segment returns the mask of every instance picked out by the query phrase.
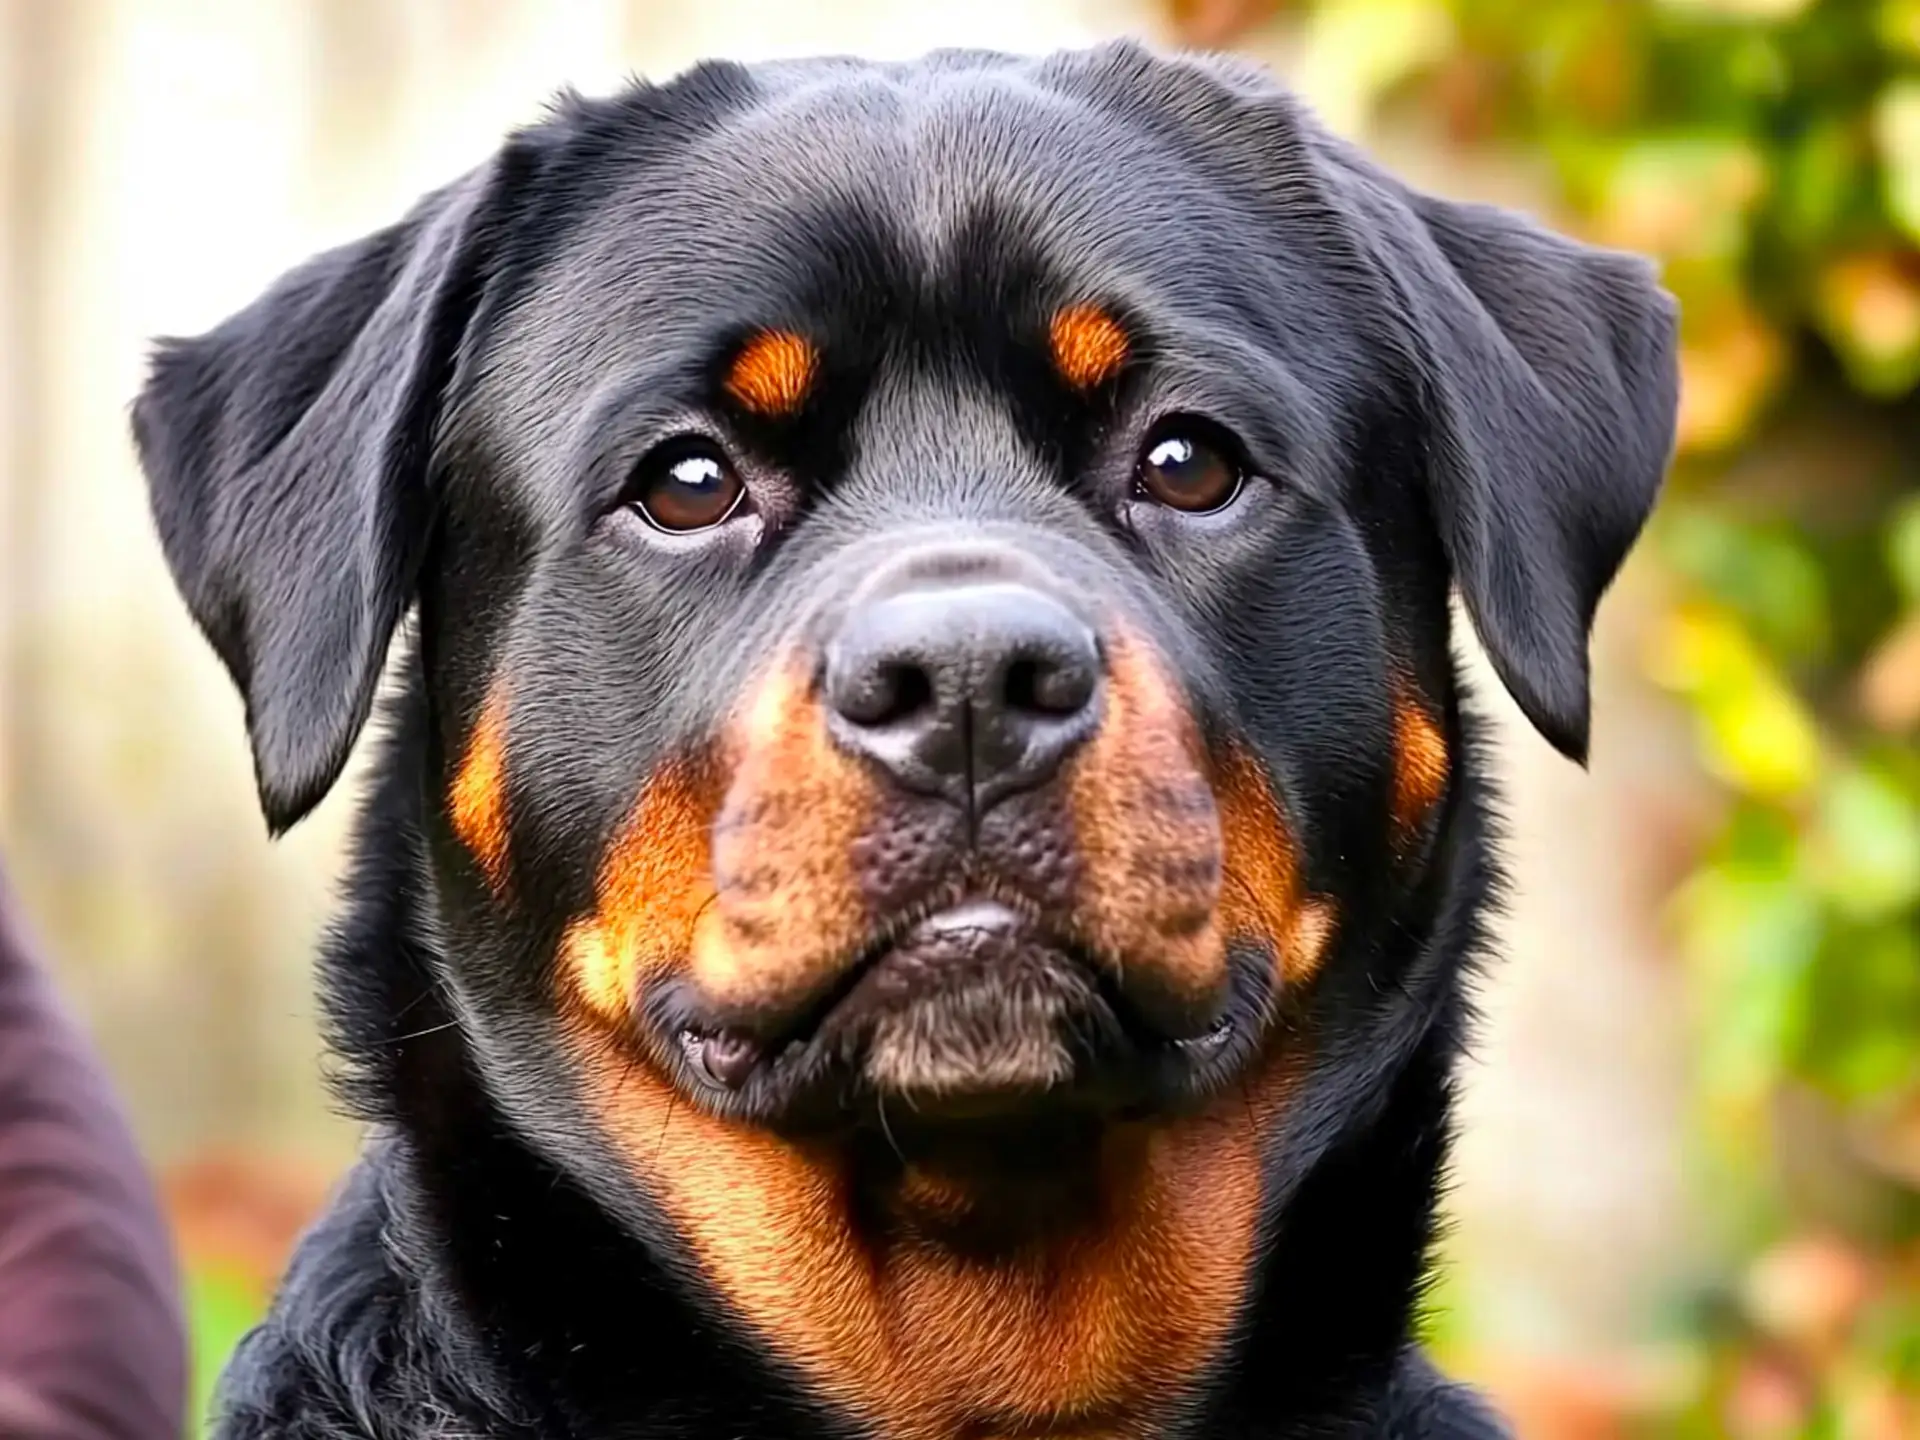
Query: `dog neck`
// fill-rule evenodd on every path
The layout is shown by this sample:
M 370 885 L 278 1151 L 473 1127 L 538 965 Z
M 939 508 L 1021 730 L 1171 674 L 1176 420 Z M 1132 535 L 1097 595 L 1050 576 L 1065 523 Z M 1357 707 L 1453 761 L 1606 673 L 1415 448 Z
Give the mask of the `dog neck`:
M 1170 1417 L 1223 1356 L 1246 1308 L 1256 1267 L 1264 1129 L 1279 1108 L 1286 1072 L 1278 1064 L 1182 1119 L 1004 1133 L 968 1146 L 858 1141 L 802 1145 L 714 1120 L 653 1092 L 656 1082 L 627 1066 L 610 1067 L 590 1085 L 600 1124 L 648 1188 L 715 1300 L 834 1407 L 888 1437 L 1138 1437 L 1166 1435 Z

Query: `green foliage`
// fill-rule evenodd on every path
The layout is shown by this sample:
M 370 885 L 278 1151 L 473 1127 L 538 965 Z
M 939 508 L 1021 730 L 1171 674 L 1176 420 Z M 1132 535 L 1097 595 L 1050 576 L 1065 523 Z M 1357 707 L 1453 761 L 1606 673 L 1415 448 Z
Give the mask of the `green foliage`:
M 191 1376 L 189 1412 L 189 1436 L 206 1434 L 215 1384 L 234 1347 L 260 1319 L 266 1306 L 253 1278 L 216 1267 L 191 1267 L 185 1278 L 186 1315 L 188 1324 Z
M 1464 142 L 1517 138 L 1550 158 L 1567 220 L 1594 239 L 1656 253 L 1684 307 L 1681 463 L 1653 539 L 1674 572 L 1676 599 L 1652 647 L 1650 670 L 1695 710 L 1703 758 L 1729 790 L 1728 828 L 1679 899 L 1681 947 L 1714 987 L 1701 1016 L 1707 1052 L 1729 1066 L 1702 1065 L 1705 1088 L 1808 1081 L 1842 1104 L 1876 1102 L 1912 1084 L 1920 1042 L 1914 906 L 1920 899 L 1920 766 L 1911 739 L 1920 659 L 1898 645 L 1920 614 L 1919 426 L 1912 395 L 1920 374 L 1920 11 L 1914 0 L 1570 0 L 1449 0 L 1453 45 L 1385 98 L 1439 108 Z M 1889 442 L 1836 506 L 1818 453 L 1756 499 L 1743 492 L 1744 464 L 1790 421 L 1808 425 L 1843 453 L 1874 431 Z

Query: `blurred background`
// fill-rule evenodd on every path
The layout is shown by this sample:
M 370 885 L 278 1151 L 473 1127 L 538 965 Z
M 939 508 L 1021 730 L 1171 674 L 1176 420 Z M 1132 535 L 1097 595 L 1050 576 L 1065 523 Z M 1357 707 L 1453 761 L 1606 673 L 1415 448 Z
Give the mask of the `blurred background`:
M 1920 0 L 701 0 L 0 0 L 0 848 L 63 987 L 103 1048 L 167 1194 L 187 1271 L 203 1390 L 356 1141 L 324 1101 L 307 966 L 339 872 L 352 780 L 291 838 L 270 846 L 254 806 L 239 705 L 163 572 L 124 423 L 149 335 L 207 328 L 314 250 L 373 228 L 486 152 L 563 84 L 603 92 L 634 72 L 659 80 L 696 59 L 850 50 L 898 57 L 950 43 L 1033 51 L 1121 34 L 1250 51 L 1289 77 L 1331 123 L 1434 190 L 1514 204 L 1581 235 L 1658 254 L 1685 308 L 1682 456 L 1651 534 L 1601 612 L 1591 772 L 1558 761 L 1481 669 L 1483 705 L 1503 731 L 1517 894 L 1487 986 L 1429 1335 L 1452 1367 L 1493 1387 L 1528 1436 L 1920 1437 L 1920 304 Z

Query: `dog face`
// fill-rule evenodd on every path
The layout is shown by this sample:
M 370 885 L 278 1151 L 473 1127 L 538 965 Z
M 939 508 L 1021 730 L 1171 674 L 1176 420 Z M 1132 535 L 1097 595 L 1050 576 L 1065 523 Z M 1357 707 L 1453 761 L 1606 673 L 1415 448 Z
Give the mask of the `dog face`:
M 245 696 L 264 809 L 276 830 L 296 822 L 332 784 L 366 715 L 391 630 L 417 604 L 419 680 L 433 719 L 421 814 L 445 984 L 499 1104 L 568 1165 L 664 1210 L 738 1306 L 771 1315 L 799 1260 L 771 1269 L 760 1235 L 826 1234 L 851 1207 L 842 1156 L 882 1132 L 922 1222 L 970 1208 L 950 1161 L 983 1153 L 1093 1194 L 1074 1224 L 1184 1267 L 1152 1321 L 1191 1330 L 1189 1366 L 1231 1316 L 1258 1205 L 1260 1139 L 1325 997 L 1381 984 L 1366 957 L 1424 875 L 1461 763 L 1446 597 L 1457 584 L 1505 684 L 1559 749 L 1584 754 L 1590 619 L 1651 505 L 1672 438 L 1672 309 L 1640 262 L 1561 241 L 1508 214 L 1423 197 L 1384 176 L 1250 72 L 1120 47 L 1038 61 L 946 54 L 918 64 L 713 67 L 603 103 L 571 102 L 392 229 L 313 261 L 219 331 L 163 349 L 135 417 L 163 541 L 185 597 Z M 1008 1377 L 994 1413 L 1086 1413 L 1121 1402 L 1084 1375 L 1036 1401 Z M 802 1358 L 859 1349 L 825 1314 L 777 1323 Z M 1102 1260 L 1153 1311 L 1151 1266 Z M 1144 1340 L 1107 1365 L 1157 1385 Z

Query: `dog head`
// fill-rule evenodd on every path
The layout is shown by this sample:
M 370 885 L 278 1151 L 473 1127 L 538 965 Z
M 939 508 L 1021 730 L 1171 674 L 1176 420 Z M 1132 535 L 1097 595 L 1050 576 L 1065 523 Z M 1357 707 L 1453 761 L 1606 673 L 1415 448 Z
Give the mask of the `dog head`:
M 1650 508 L 1670 450 L 1675 404 L 1674 311 L 1644 262 L 1562 240 L 1508 213 L 1413 192 L 1324 131 L 1265 79 L 1230 65 L 1119 46 L 1041 61 L 945 54 L 908 67 L 837 61 L 703 69 L 602 102 L 570 101 L 390 229 L 312 260 L 213 333 L 163 346 L 134 416 L 163 544 L 186 601 L 244 695 L 262 805 L 276 831 L 296 823 L 333 784 L 367 716 L 392 632 L 417 607 L 417 670 L 433 736 L 419 778 L 445 982 L 508 1111 L 551 1119 L 550 1056 L 605 1131 L 630 1130 L 628 1177 L 697 1232 L 720 1202 L 688 1195 L 685 1174 L 735 1155 L 750 1209 L 799 1150 L 887 1126 L 897 1154 L 959 1153 L 972 1137 L 1202 1125 L 1216 1097 L 1273 1072 L 1291 1013 L 1365 955 L 1424 871 L 1462 765 L 1446 602 L 1456 586 L 1499 674 L 1537 728 L 1575 759 L 1587 744 L 1589 624 Z M 679 1105 L 687 1149 L 647 1150 Z

